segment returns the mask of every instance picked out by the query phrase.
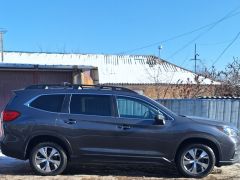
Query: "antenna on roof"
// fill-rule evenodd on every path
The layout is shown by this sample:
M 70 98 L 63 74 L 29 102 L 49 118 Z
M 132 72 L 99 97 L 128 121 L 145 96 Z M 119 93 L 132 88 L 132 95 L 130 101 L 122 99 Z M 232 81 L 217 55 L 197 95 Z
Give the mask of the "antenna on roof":
M 161 51 L 163 47 L 161 44 L 159 47 L 158 45 L 159 55 L 159 59 L 161 59 Z

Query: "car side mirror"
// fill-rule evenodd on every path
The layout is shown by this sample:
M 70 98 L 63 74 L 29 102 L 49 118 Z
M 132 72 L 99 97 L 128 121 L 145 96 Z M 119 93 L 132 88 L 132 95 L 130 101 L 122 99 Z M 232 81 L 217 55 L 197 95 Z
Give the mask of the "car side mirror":
M 158 125 L 165 125 L 165 117 L 161 114 L 157 114 L 154 119 L 155 119 L 155 124 Z

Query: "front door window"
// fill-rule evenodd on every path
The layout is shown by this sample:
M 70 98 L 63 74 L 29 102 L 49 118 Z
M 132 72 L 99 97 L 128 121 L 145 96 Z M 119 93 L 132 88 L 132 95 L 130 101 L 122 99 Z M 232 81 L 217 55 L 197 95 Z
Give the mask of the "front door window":
M 117 104 L 119 116 L 123 118 L 127 118 L 146 119 L 154 119 L 155 116 L 161 112 L 157 112 L 159 111 L 155 109 L 151 106 L 144 102 L 137 99 L 130 98 L 124 97 L 117 97 Z

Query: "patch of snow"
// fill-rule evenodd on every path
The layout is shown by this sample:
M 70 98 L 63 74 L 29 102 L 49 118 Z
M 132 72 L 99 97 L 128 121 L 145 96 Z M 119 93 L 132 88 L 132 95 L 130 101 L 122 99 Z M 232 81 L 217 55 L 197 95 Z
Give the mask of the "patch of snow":
M 3 154 L 2 153 L 0 150 L 0 164 L 4 164 L 4 166 L 11 166 L 15 164 L 17 162 L 23 162 L 21 160 L 13 159 L 15 158 L 8 157 Z
M 0 157 L 4 157 L 5 155 L 4 156 L 0 150 Z
M 52 65 L 78 65 L 91 66 L 98 67 L 99 77 L 99 83 L 103 84 L 107 83 L 114 84 L 153 84 L 157 83 L 178 84 L 184 84 L 189 83 L 196 84 L 195 79 L 195 74 L 192 72 L 163 60 L 160 60 L 155 57 L 151 56 L 133 55 L 120 55 L 88 54 L 68 54 L 46 53 L 37 53 L 15 52 L 4 52 L 4 63 L 27 64 Z M 220 84 L 217 82 L 215 82 L 208 78 L 200 77 L 201 84 Z

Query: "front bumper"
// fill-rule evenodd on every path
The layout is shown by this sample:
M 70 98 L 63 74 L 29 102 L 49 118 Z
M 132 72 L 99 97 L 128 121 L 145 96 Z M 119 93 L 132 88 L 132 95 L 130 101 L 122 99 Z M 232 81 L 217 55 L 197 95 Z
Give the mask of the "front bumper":
M 218 165 L 221 166 L 227 165 L 231 165 L 236 163 L 240 163 L 240 137 L 237 137 L 235 140 L 235 150 L 232 156 L 229 160 L 225 160 L 219 161 Z

